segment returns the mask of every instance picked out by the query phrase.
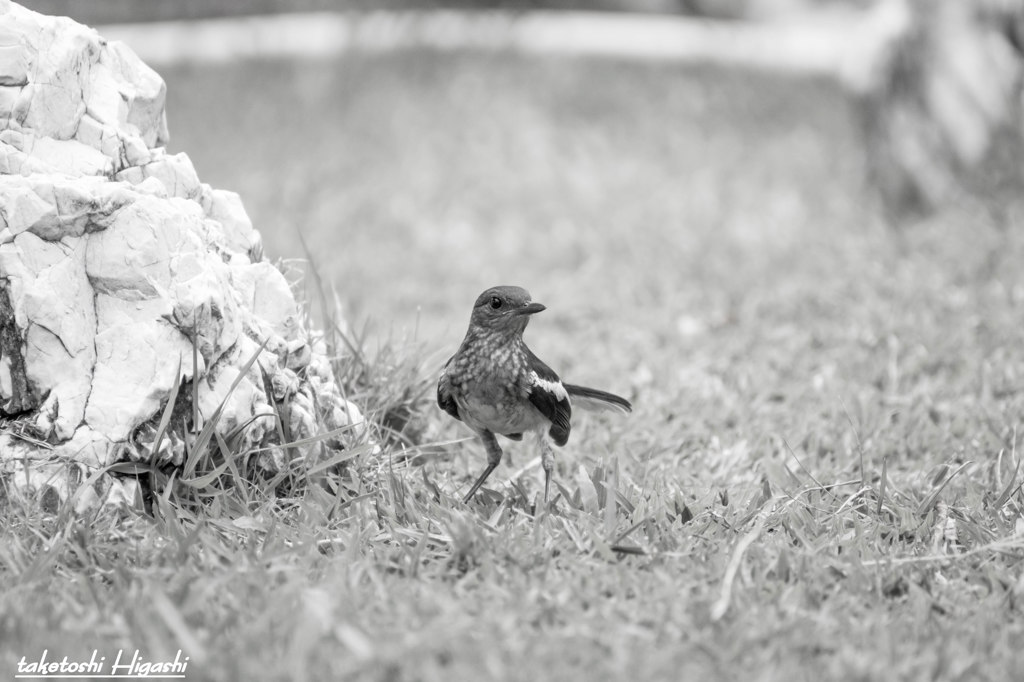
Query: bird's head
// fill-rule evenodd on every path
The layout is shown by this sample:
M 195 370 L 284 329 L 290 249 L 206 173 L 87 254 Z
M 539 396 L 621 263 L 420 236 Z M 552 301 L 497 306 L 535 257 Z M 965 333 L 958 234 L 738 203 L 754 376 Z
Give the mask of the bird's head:
M 526 327 L 530 316 L 546 309 L 542 304 L 532 302 L 529 292 L 518 286 L 497 286 L 484 291 L 475 302 L 470 321 L 471 326 L 487 330 L 521 333 Z

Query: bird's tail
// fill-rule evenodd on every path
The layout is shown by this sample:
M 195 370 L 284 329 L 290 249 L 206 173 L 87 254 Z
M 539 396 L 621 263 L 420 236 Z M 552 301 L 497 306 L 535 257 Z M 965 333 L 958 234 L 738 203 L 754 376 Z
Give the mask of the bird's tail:
M 605 410 L 623 413 L 628 413 L 632 411 L 632 406 L 629 401 L 619 396 L 592 388 L 568 384 L 563 384 L 571 399 L 572 407 L 579 407 L 585 410 Z

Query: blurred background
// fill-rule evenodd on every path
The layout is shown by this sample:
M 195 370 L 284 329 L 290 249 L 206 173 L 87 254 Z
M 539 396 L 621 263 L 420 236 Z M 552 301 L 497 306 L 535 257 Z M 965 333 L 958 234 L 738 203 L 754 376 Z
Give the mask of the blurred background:
M 167 80 L 170 151 L 187 151 L 202 180 L 239 193 L 274 260 L 310 257 L 324 280 L 336 287 L 347 319 L 374 338 L 415 339 L 424 346 L 424 368 L 431 376 L 461 340 L 474 297 L 492 284 L 521 284 L 549 308 L 526 333 L 537 354 L 574 381 L 645 398 L 661 429 L 678 415 L 690 415 L 684 438 L 725 437 L 749 416 L 769 417 L 772 430 L 804 417 L 820 391 L 891 390 L 893 342 L 899 349 L 925 347 L 954 364 L 982 362 L 1016 325 L 1024 283 L 1020 278 L 1020 2 L 751 0 L 34 0 L 28 6 L 100 26 L 101 33 L 123 38 Z M 361 50 L 358 41 L 314 57 L 275 48 L 275 30 L 246 34 L 244 15 L 313 10 L 358 23 L 368 9 L 390 11 L 393 41 Z M 703 47 L 639 57 L 615 41 L 618 23 L 641 17 L 655 42 L 676 40 Z M 517 27 L 569 20 L 564 43 L 519 50 Z M 459 9 L 442 49 L 425 44 L 417 30 L 441 10 Z M 960 334 L 976 329 L 979 315 L 1001 332 L 964 350 Z M 473 31 L 482 12 L 499 23 L 494 47 Z M 123 24 L 188 19 L 167 35 Z M 242 58 L 216 52 L 229 41 L 250 40 Z M 644 33 L 629 33 L 626 48 L 639 44 Z M 958 392 L 956 380 L 934 390 Z
M 675 13 L 702 16 L 738 18 L 753 18 L 832 5 L 862 8 L 871 6 L 873 0 L 31 0 L 23 4 L 44 13 L 71 16 L 84 23 L 113 23 L 186 19 L 316 11 L 435 9 L 454 8 L 525 11 L 543 9 L 608 11 L 618 12 Z

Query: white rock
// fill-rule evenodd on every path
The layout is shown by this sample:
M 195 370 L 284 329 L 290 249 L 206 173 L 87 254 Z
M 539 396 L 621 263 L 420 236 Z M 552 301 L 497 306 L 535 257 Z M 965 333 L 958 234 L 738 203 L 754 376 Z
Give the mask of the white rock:
M 254 362 L 247 373 L 240 377 L 241 369 L 257 352 L 259 345 L 244 336 L 222 362 L 213 367 L 199 386 L 199 410 L 204 422 L 210 420 L 221 409 L 218 426 L 222 432 L 230 432 L 241 424 L 249 423 L 246 433 L 246 444 L 250 447 L 260 442 L 273 425 L 274 409 L 267 403 L 260 366 L 261 360 Z
M 118 139 L 123 149 L 123 156 L 126 163 L 132 166 L 140 166 L 148 163 L 152 160 L 152 155 L 142 139 L 137 136 L 126 135 L 122 133 L 118 133 Z
M 40 197 L 29 183 L 19 182 L 11 182 L 9 177 L 0 177 L 0 224 L 14 235 L 30 230 L 38 224 L 56 222 L 57 216 L 56 206 Z
M 38 15 L 6 0 L 0 0 L 0 413 L 18 414 L 33 439 L 49 441 L 49 448 L 0 432 L 0 481 L 8 480 L 50 503 L 56 495 L 63 500 L 86 475 L 127 452 L 133 458 L 163 457 L 162 464 L 180 465 L 184 443 L 221 409 L 217 429 L 244 448 L 259 448 L 256 461 L 275 470 L 288 466 L 289 458 L 346 446 L 343 438 L 299 447 L 281 447 L 277 422 L 278 412 L 296 440 L 337 424 L 361 423 L 362 416 L 340 397 L 321 345 L 310 345 L 287 280 L 273 265 L 262 261 L 261 242 L 237 194 L 202 185 L 187 154 L 167 155 L 163 81 L 122 44 L 103 42 L 95 32 L 68 20 Z M 145 450 L 174 385 L 194 378 L 200 424 L 175 422 L 163 455 Z M 79 508 L 110 500 L 133 503 L 137 489 L 106 477 L 77 497 Z M 268 403 L 267 386 L 282 403 Z M 242 374 L 252 357 L 258 360 Z
M 289 369 L 285 369 L 274 374 L 271 384 L 274 398 L 278 402 L 283 402 L 290 399 L 297 393 L 301 386 L 300 381 L 295 372 Z
M 46 269 L 61 263 L 66 257 L 66 249 L 63 245 L 43 240 L 30 232 L 25 232 L 16 236 L 13 241 L 0 246 L 0 280 L 4 280 L 13 305 L 16 325 L 22 329 L 26 329 L 30 321 L 25 312 L 25 302 L 27 293 L 31 291 L 37 276 Z
M 233 250 L 247 254 L 254 244 L 255 232 L 251 221 L 242 203 L 241 198 L 237 193 L 222 190 L 210 189 L 205 185 L 202 197 L 203 207 L 206 215 L 219 223 L 224 231 L 226 245 Z
M 59 441 L 69 439 L 82 420 L 91 389 L 91 377 L 96 358 L 94 339 L 96 324 L 93 296 L 84 268 L 84 240 L 68 238 L 70 256 L 40 271 L 23 298 L 25 315 L 30 322 L 27 330 L 25 359 L 28 379 L 35 391 L 53 401 L 55 414 L 51 424 Z
M 162 301 L 129 301 L 99 293 L 96 304 L 98 320 L 102 323 L 95 337 L 97 362 L 92 380 L 92 391 L 85 413 L 85 420 L 91 428 L 113 441 L 127 440 L 133 429 L 157 413 L 178 377 L 174 374 L 180 365 L 181 375 L 190 377 L 192 372 L 192 345 L 181 332 L 159 317 Z
M 139 133 L 147 148 L 165 145 L 168 138 L 164 106 L 166 95 L 166 86 L 158 74 L 140 60 L 128 46 L 119 41 L 110 41 L 100 56 L 99 63 L 101 68 L 109 68 L 116 80 L 119 95 L 126 105 L 126 111 L 118 107 L 117 124 L 125 124 Z M 100 120 L 115 123 L 100 115 Z
M 137 171 L 139 174 L 139 179 L 133 188 L 137 192 L 164 199 L 166 199 L 170 197 L 165 186 L 157 178 L 150 178 L 142 179 L 142 168 L 132 168 L 128 171 Z
M 40 138 L 51 137 L 57 140 L 67 140 L 73 136 L 86 107 L 83 98 L 83 83 L 86 79 L 99 50 L 98 35 L 90 29 L 67 21 L 61 30 L 50 31 L 45 44 L 36 45 L 29 56 L 30 66 L 26 93 L 32 101 L 22 125 L 35 131 Z
M 0 85 L 7 86 L 21 86 L 28 83 L 28 52 L 23 44 L 19 33 L 10 27 L 0 25 Z
M 182 153 L 174 155 L 163 155 L 142 167 L 143 173 L 146 178 L 156 178 L 162 182 L 170 196 L 185 198 L 195 198 L 199 196 L 201 191 L 199 179 L 188 155 Z
M 108 175 L 113 171 L 114 161 L 100 151 L 76 140 L 63 140 L 37 136 L 31 133 L 25 134 L 10 130 L 0 133 L 0 140 L 20 151 L 33 165 L 43 169 L 35 172 L 58 172 L 70 175 Z
M 231 277 L 232 283 L 240 295 L 244 306 L 253 311 L 258 318 L 269 323 L 273 332 L 289 340 L 294 338 L 299 327 L 296 303 L 284 275 L 271 264 L 266 262 L 255 263 L 231 267 Z
M 290 370 L 294 371 L 298 371 L 307 367 L 310 363 L 313 351 L 305 339 L 294 339 L 287 344 L 286 348 L 285 367 Z
M 14 388 L 12 373 L 12 360 L 10 356 L 6 355 L 0 358 L 0 398 L 4 403 L 13 396 Z
M 91 235 L 87 257 L 87 269 L 91 282 L 97 291 L 128 299 L 152 298 L 160 295 L 172 284 L 172 265 L 189 253 L 199 258 L 206 250 L 195 231 L 202 220 L 199 206 L 191 202 L 164 200 L 143 194 L 134 202 L 118 211 L 106 229 Z
M 59 239 L 70 236 L 78 237 L 83 234 L 92 215 L 98 212 L 101 202 L 101 189 L 95 183 L 87 182 L 72 182 L 58 181 L 52 185 L 53 200 L 57 210 L 58 222 L 49 237 L 36 231 L 37 236 L 45 238 Z
M 74 139 L 104 153 L 105 155 L 111 156 L 104 148 L 104 140 L 110 137 L 113 130 L 96 119 L 88 113 L 85 113 L 80 121 Z
M 21 97 L 22 86 L 0 86 L 0 123 L 4 128 L 11 126 L 11 119 L 15 117 L 17 113 L 17 105 Z
M 109 50 L 105 50 L 90 72 L 89 93 L 87 100 L 86 116 L 98 125 L 116 129 L 122 126 L 127 122 L 129 105 L 122 93 L 118 76 L 111 67 L 111 59 L 108 55 Z M 131 133 L 138 134 L 136 130 Z
M 187 255 L 181 257 L 175 265 L 175 279 L 169 290 L 174 306 L 170 316 L 174 323 L 194 340 L 200 353 L 209 365 L 216 363 L 222 355 L 236 344 L 243 331 L 242 313 L 231 291 L 223 263 L 208 257 L 201 260 Z
M 29 176 L 0 176 L 0 223 L 14 235 L 29 231 L 44 239 L 56 241 L 66 236 L 81 236 L 90 218 L 100 207 L 107 196 L 106 183 L 100 179 L 91 177 L 74 179 L 65 177 L 34 174 Z
M 116 180 L 135 185 L 142 183 L 146 178 L 141 167 L 130 167 L 116 173 L 115 178 Z M 166 196 L 166 189 L 160 182 L 160 194 Z M 158 180 L 153 179 L 153 182 L 159 182 Z

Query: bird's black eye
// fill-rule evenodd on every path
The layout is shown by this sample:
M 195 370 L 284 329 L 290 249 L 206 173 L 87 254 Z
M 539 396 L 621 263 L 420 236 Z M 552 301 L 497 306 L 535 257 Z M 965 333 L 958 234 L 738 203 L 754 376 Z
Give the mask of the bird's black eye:
M 499 297 L 496 296 L 491 298 L 490 303 L 490 307 L 496 310 L 501 308 L 503 303 Z

